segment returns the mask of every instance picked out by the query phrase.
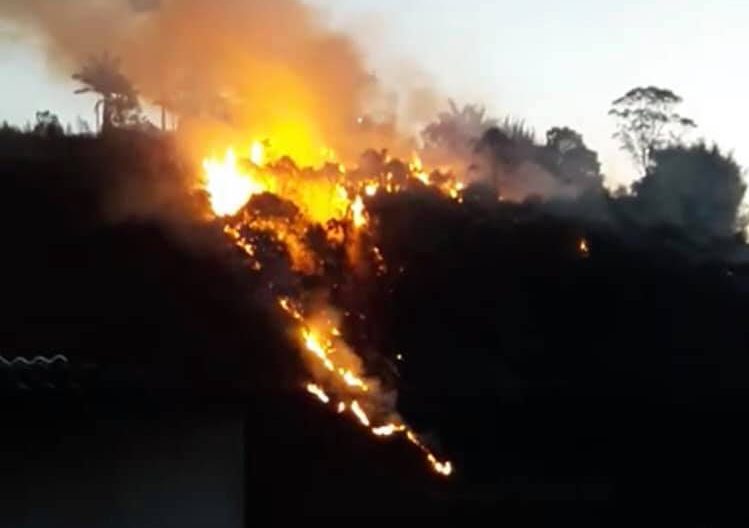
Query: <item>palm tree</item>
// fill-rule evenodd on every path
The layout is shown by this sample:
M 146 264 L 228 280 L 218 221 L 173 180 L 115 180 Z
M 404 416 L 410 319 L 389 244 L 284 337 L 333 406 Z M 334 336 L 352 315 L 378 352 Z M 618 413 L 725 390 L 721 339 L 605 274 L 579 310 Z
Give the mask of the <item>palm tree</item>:
M 138 95 L 131 83 L 120 71 L 120 60 L 104 52 L 101 56 L 90 58 L 80 71 L 74 74 L 71 78 L 85 85 L 74 92 L 78 94 L 93 93 L 99 97 L 94 107 L 96 118 L 97 127 L 102 133 L 106 133 L 112 128 L 127 124 L 129 118 L 133 112 L 139 109 Z
M 438 120 L 428 125 L 422 132 L 422 137 L 426 146 L 431 147 L 446 147 L 454 151 L 470 150 L 472 143 L 480 139 L 487 130 L 498 125 L 497 121 L 487 117 L 485 108 L 475 105 L 466 105 L 461 108 L 450 98 L 448 112 L 441 112 L 438 116 Z

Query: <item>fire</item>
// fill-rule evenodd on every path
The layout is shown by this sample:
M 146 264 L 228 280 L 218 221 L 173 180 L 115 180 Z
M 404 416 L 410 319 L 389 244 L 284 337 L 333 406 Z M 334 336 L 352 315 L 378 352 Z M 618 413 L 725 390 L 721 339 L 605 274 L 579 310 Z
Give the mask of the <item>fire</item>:
M 354 226 L 358 229 L 364 228 L 367 225 L 366 210 L 364 203 L 361 196 L 357 196 L 351 206 L 353 221 Z
M 335 366 L 328 356 L 328 350 L 321 343 L 318 336 L 313 332 L 305 329 L 303 332 L 304 341 L 307 349 L 318 357 L 327 370 L 331 371 L 335 371 Z
M 445 476 L 450 476 L 454 470 L 450 461 L 442 462 L 438 461 L 431 453 L 428 457 L 428 459 L 433 466 L 434 470 L 438 473 Z
M 421 159 L 418 154 L 414 152 L 412 156 L 412 160 L 410 165 L 410 169 L 412 172 L 415 178 L 422 182 L 423 184 L 428 186 L 431 184 L 431 180 L 429 174 L 423 170 L 423 163 Z
M 330 148 L 310 149 L 304 132 L 287 129 L 282 140 L 253 141 L 245 151 L 248 157 L 244 160 L 238 159 L 233 149 L 228 149 L 223 157 L 205 159 L 202 187 L 207 191 L 214 214 L 218 217 L 231 217 L 224 226 L 224 233 L 249 261 L 253 271 L 262 271 L 266 264 L 263 242 L 269 239 L 287 253 L 291 269 L 301 277 L 320 277 L 324 268 L 323 259 L 310 244 L 309 234 L 314 229 L 322 227 L 325 243 L 345 257 L 349 266 L 356 268 L 362 259 L 378 277 L 388 274 L 388 266 L 380 249 L 368 241 L 371 237 L 359 236 L 372 228 L 365 198 L 373 198 L 379 193 L 398 193 L 404 188 L 390 171 L 380 174 L 363 174 L 358 167 L 348 167 L 337 162 L 335 152 Z M 348 411 L 373 437 L 388 438 L 400 435 L 419 450 L 436 474 L 450 476 L 454 470 L 450 461 L 441 461 L 408 426 L 397 418 L 389 399 L 380 389 L 381 381 L 366 374 L 364 362 L 346 341 L 334 309 L 324 303 L 309 315 L 298 298 L 282 296 L 276 299 L 316 381 L 306 384 L 306 392 L 341 416 Z M 435 179 L 425 170 L 421 159 L 415 153 L 408 167 L 408 176 L 439 190 L 446 197 L 461 201 L 464 186 L 449 173 L 435 172 Z M 247 206 L 252 198 L 261 194 L 275 195 L 279 200 L 277 209 L 267 213 L 262 207 Z M 298 161 L 306 162 L 313 159 L 326 163 L 317 169 L 296 166 Z
M 388 437 L 398 433 L 404 432 L 406 429 L 405 425 L 388 424 L 383 426 L 373 428 L 372 431 L 376 436 L 384 437 Z
M 254 195 L 266 192 L 267 188 L 248 171 L 243 170 L 239 165 L 234 150 L 229 148 L 222 160 L 209 159 L 205 160 L 203 165 L 205 173 L 205 188 L 210 197 L 212 207 L 215 213 L 220 216 L 229 216 L 234 214 Z
M 586 258 L 590 256 L 590 248 L 587 239 L 584 238 L 580 240 L 578 247 L 579 251 L 582 256 Z
M 306 388 L 309 393 L 317 397 L 322 403 L 327 404 L 331 402 L 330 397 L 326 394 L 322 388 L 315 384 L 308 384 Z
M 400 434 L 405 436 L 407 440 L 421 451 L 435 472 L 443 476 L 450 476 L 453 471 L 451 462 L 438 460 L 432 452 L 406 424 L 392 422 L 381 425 L 373 425 L 373 420 L 363 407 L 360 398 L 370 396 L 370 388 L 360 375 L 340 366 L 336 362 L 337 353 L 334 342 L 334 338 L 341 338 L 341 331 L 330 321 L 326 321 L 328 327 L 324 326 L 312 328 L 315 324 L 306 318 L 291 299 L 281 298 L 278 306 L 301 327 L 301 334 L 305 347 L 334 378 L 343 383 L 336 390 L 340 391 L 343 386 L 345 398 L 351 390 L 359 391 L 359 396 L 346 401 L 340 400 L 335 407 L 338 414 L 342 414 L 350 409 L 355 418 L 376 437 L 387 438 Z M 333 399 L 317 384 L 307 384 L 307 391 L 327 406 Z
M 260 167 L 264 165 L 265 161 L 265 147 L 262 142 L 254 141 L 250 149 L 250 159 L 255 166 Z
M 360 389 L 365 392 L 369 391 L 369 387 L 358 377 L 350 371 L 343 369 L 339 369 L 339 372 L 343 378 L 344 382 L 350 387 Z
M 203 187 L 209 194 L 213 211 L 217 216 L 233 216 L 254 196 L 263 193 L 272 193 L 295 204 L 309 221 L 323 225 L 332 220 L 344 220 L 348 216 L 356 229 L 363 229 L 369 224 L 364 197 L 372 198 L 379 192 L 395 193 L 402 191 L 402 185 L 394 180 L 394 173 L 373 174 L 363 178 L 357 167 L 350 168 L 336 161 L 335 151 L 326 147 L 320 148 L 316 156 L 311 157 L 304 154 L 311 148 L 304 142 L 297 144 L 288 130 L 284 141 L 273 140 L 253 141 L 246 151 L 248 156 L 243 162 L 238 158 L 233 148 L 229 148 L 222 157 L 208 157 L 203 161 L 204 176 Z M 441 191 L 445 196 L 461 201 L 465 184 L 456 179 L 449 171 L 437 172 L 439 176 L 435 182 L 417 153 L 414 153 L 408 165 L 409 177 Z M 312 158 L 322 165 L 317 168 L 296 164 Z M 351 177 L 352 173 L 357 173 L 356 177 Z
M 454 182 L 456 183 L 448 188 L 448 193 L 451 198 L 455 200 L 462 200 L 461 194 L 465 189 L 465 184 L 462 182 Z
M 412 431 L 406 429 L 406 438 L 414 445 L 424 452 L 429 462 L 437 473 L 447 477 L 453 473 L 452 463 L 449 461 L 439 461 L 436 457 L 421 441 Z
M 353 413 L 365 427 L 370 427 L 370 422 L 369 418 L 360 405 L 357 400 L 351 403 L 351 409 Z
M 307 322 L 302 330 L 302 336 L 306 349 L 314 354 L 325 369 L 330 372 L 346 386 L 366 393 L 370 390 L 369 386 L 360 376 L 356 374 L 350 369 L 343 366 L 337 365 L 333 358 L 336 354 L 336 349 L 333 340 L 341 336 L 337 328 L 332 328 L 327 330 L 317 330 L 306 327 Z M 280 302 L 281 308 L 289 313 L 289 300 L 282 299 Z M 328 333 L 327 338 L 320 335 L 324 332 Z

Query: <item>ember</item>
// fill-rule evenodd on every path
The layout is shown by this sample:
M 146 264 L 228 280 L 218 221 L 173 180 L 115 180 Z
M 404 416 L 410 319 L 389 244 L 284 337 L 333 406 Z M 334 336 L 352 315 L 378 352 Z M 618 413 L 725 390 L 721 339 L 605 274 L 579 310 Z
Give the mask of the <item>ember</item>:
M 590 255 L 590 249 L 589 244 L 587 240 L 583 238 L 583 239 L 580 240 L 579 245 L 579 251 L 581 255 L 585 258 L 589 257 Z

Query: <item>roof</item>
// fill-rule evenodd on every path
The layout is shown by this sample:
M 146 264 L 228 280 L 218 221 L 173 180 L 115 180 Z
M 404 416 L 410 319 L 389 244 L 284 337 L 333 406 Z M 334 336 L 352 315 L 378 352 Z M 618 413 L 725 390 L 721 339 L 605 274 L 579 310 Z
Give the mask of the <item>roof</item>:
M 19 356 L 10 358 L 0 355 L 0 390 L 7 391 L 56 390 L 73 388 L 71 372 L 71 362 L 65 355 L 57 354 L 50 356 L 41 355 L 30 357 Z

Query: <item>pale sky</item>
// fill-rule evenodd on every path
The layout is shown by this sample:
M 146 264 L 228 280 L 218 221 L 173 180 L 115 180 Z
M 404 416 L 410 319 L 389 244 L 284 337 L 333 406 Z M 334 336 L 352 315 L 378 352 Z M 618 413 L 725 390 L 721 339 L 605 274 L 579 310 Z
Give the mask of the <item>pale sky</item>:
M 609 177 L 615 181 L 626 181 L 632 170 L 612 139 L 613 123 L 607 114 L 610 102 L 634 86 L 654 84 L 674 90 L 686 100 L 682 112 L 697 121 L 699 128 L 695 136 L 718 142 L 725 149 L 734 152 L 738 161 L 749 167 L 749 140 L 744 128 L 749 121 L 749 72 L 745 57 L 749 44 L 749 3 L 744 0 L 629 0 L 616 3 L 602 0 L 526 0 L 519 2 L 488 0 L 306 0 L 327 10 L 333 24 L 346 26 L 362 45 L 375 71 L 386 81 L 396 79 L 395 71 L 419 72 L 429 77 L 442 92 L 462 103 L 484 103 L 493 115 L 523 117 L 541 136 L 550 126 L 563 125 L 577 129 L 602 158 Z M 16 40 L 0 28 L 0 72 L 3 94 L 0 100 L 0 119 L 20 124 L 33 118 L 35 110 L 47 107 L 72 123 L 78 115 L 93 121 L 92 101 L 72 93 L 75 85 L 47 72 L 43 56 L 29 43 Z

